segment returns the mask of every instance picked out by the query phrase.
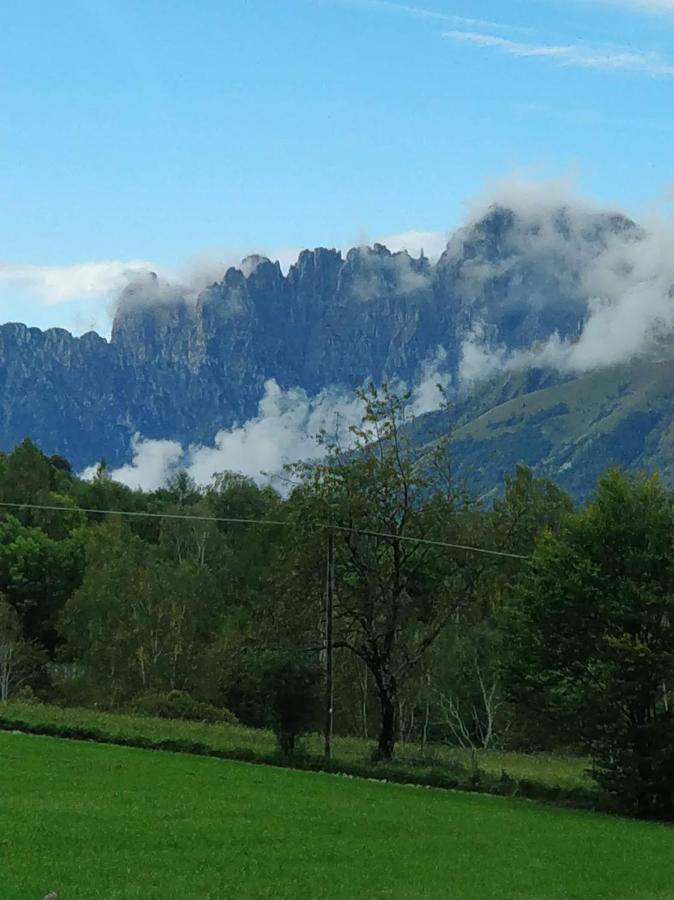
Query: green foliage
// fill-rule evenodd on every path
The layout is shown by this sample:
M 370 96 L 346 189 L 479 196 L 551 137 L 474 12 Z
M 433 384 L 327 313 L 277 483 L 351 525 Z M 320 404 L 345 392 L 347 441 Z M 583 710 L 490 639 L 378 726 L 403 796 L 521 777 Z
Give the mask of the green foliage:
M 291 652 L 267 651 L 251 659 L 252 675 L 258 686 L 257 692 L 262 701 L 266 722 L 275 733 L 280 751 L 285 755 L 292 754 L 297 748 L 298 739 L 304 734 L 315 729 L 320 721 L 320 694 L 321 674 L 314 662 Z
M 62 614 L 60 627 L 70 649 L 85 668 L 90 679 L 104 687 L 111 697 L 121 702 L 143 691 L 163 691 L 183 688 L 189 683 L 207 634 L 209 614 L 216 602 L 216 591 L 207 568 L 188 562 L 169 564 L 156 548 L 143 541 L 118 520 L 112 519 L 90 532 L 87 545 L 87 568 L 82 584 L 69 600 Z
M 40 529 L 53 540 L 62 541 L 71 537 L 86 525 L 86 515 L 81 512 L 73 498 L 66 494 L 53 491 L 49 491 L 44 498 L 45 505 L 49 506 L 58 507 L 58 511 L 54 509 L 36 510 L 32 511 L 32 520 L 35 527 Z
M 80 531 L 75 531 L 62 541 L 51 539 L 41 528 L 22 525 L 16 517 L 8 515 L 0 521 L 0 590 L 19 614 L 25 639 L 37 641 L 50 652 L 57 646 L 56 621 L 66 601 L 81 580 L 84 562 L 84 534 Z
M 0 474 L 0 501 L 12 503 L 43 503 L 52 486 L 53 470 L 48 460 L 31 440 L 26 439 L 5 457 Z M 28 510 L 17 513 L 26 525 L 32 524 L 33 511 Z
M 292 466 L 293 493 L 286 499 L 236 473 L 219 474 L 208 489 L 198 488 L 184 472 L 155 492 L 132 491 L 112 481 L 104 464 L 90 483 L 76 478 L 63 458 L 47 458 L 29 440 L 0 458 L 0 496 L 59 508 L 0 512 L 0 664 L 10 659 L 11 678 L 4 677 L 4 698 L 28 685 L 42 699 L 109 710 L 136 704 L 148 715 L 192 716 L 225 724 L 230 710 L 244 722 L 273 730 L 259 755 L 266 760 L 291 754 L 302 735 L 309 766 L 318 766 L 321 678 L 317 663 L 324 649 L 328 535 L 334 548 L 335 747 L 343 734 L 375 738 L 380 769 L 414 781 L 430 746 L 453 771 L 441 774 L 432 765 L 431 783 L 455 782 L 476 789 L 527 793 L 530 779 L 483 772 L 478 760 L 494 749 L 575 749 L 591 755 L 599 784 L 640 814 L 674 819 L 673 778 L 674 640 L 671 589 L 672 499 L 658 483 L 611 473 L 601 481 L 594 503 L 575 513 L 570 498 L 553 483 L 520 464 L 491 508 L 470 499 L 456 477 L 450 436 L 420 451 L 411 437 L 415 426 L 409 397 L 373 388 L 361 394 L 365 414 L 348 451 L 321 436 L 327 454 L 321 461 Z M 492 557 L 443 546 L 447 544 L 489 548 L 533 558 Z M 347 763 L 360 772 L 374 772 L 360 743 Z M 139 514 L 124 518 L 95 510 Z M 182 746 L 205 749 L 186 737 Z M 240 754 L 239 744 L 221 752 Z M 550 416 L 535 419 L 548 428 Z
M 167 693 L 147 693 L 135 698 L 132 704 L 133 711 L 143 715 L 171 719 L 178 719 L 215 724 L 237 724 L 237 718 L 233 713 L 224 708 L 219 708 L 209 703 L 196 700 L 186 691 L 173 690 Z
M 437 445 L 432 459 L 420 460 L 407 430 L 413 419 L 409 395 L 400 396 L 384 387 L 381 392 L 372 386 L 360 395 L 365 410 L 360 428 L 352 428 L 355 446 L 347 451 L 324 438 L 329 455 L 327 461 L 294 466 L 293 472 L 303 482 L 291 498 L 293 520 L 298 533 L 296 570 L 310 573 L 297 592 L 305 604 L 308 595 L 317 606 L 321 601 L 315 575 L 325 547 L 327 522 L 334 527 L 338 589 L 336 603 L 336 643 L 364 661 L 372 677 L 379 702 L 380 725 L 376 756 L 390 760 L 397 739 L 399 691 L 453 615 L 471 600 L 479 575 L 473 562 L 439 549 L 433 541 L 456 540 L 464 524 L 459 517 L 471 506 L 464 493 L 452 479 L 446 444 Z
M 574 506 L 572 498 L 564 491 L 547 478 L 536 478 L 528 466 L 517 464 L 514 476 L 505 475 L 503 496 L 494 500 L 493 511 L 493 526 L 500 539 L 502 549 L 517 553 L 526 554 L 532 551 L 540 534 L 545 531 L 559 532 L 567 516 L 573 512 Z
M 671 818 L 674 814 L 674 605 L 673 511 L 671 501 L 657 479 L 633 478 L 614 470 L 601 479 L 595 500 L 584 510 L 569 519 L 559 537 L 547 532 L 538 544 L 527 579 L 512 607 L 508 639 L 512 654 L 506 671 L 512 698 L 546 716 L 552 727 L 571 733 L 592 754 L 597 781 L 643 815 Z

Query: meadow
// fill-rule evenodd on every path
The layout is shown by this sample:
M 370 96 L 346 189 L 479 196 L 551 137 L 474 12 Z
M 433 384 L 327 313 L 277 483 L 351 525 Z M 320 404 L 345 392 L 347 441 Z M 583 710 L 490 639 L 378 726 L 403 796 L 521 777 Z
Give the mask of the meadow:
M 674 832 L 670 827 L 585 812 L 560 809 L 526 801 L 411 787 L 178 754 L 92 744 L 42 736 L 2 733 L 0 739 L 0 894 L 4 900 L 27 900 L 57 889 L 62 900 L 134 898 L 432 898 L 577 898 L 581 900 L 632 898 L 671 898 L 674 879 Z
M 418 744 L 398 744 L 394 761 L 390 764 L 373 766 L 369 761 L 373 743 L 354 737 L 335 737 L 333 744 L 333 768 L 351 774 L 377 777 L 404 782 L 517 794 L 581 806 L 607 805 L 588 773 L 589 762 L 584 758 L 543 753 L 529 754 L 488 750 L 472 753 L 455 747 L 428 744 L 422 751 Z M 287 764 L 299 768 L 323 768 L 323 741 L 320 735 L 307 735 L 302 742 L 303 754 L 285 761 L 278 758 L 274 734 L 270 731 L 237 725 L 210 724 L 157 718 L 88 709 L 66 708 L 53 705 L 11 702 L 0 705 L 0 729 L 63 737 L 68 737 L 149 749 L 176 751 L 254 762 Z

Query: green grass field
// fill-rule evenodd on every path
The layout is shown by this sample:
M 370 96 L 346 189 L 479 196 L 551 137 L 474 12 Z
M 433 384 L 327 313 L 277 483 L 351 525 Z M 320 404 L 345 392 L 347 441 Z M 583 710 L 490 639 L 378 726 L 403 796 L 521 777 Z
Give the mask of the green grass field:
M 596 814 L 557 809 L 530 802 L 402 786 L 183 755 L 83 743 L 41 736 L 1 733 L 0 738 L 0 896 L 5 900 L 39 900 L 49 890 L 59 890 L 61 900 L 88 900 L 114 898 L 390 898 L 577 898 L 581 900 L 631 898 L 670 898 L 674 896 L 674 830 L 669 827 Z
M 262 760 L 272 758 L 277 747 L 272 732 L 240 726 L 206 724 L 38 704 L 12 703 L 0 704 L 0 726 L 64 736 L 74 736 L 87 733 L 112 743 L 151 743 L 171 741 L 184 743 L 186 750 L 191 743 L 216 752 L 245 758 L 246 754 Z M 485 751 L 477 754 L 477 763 L 483 771 L 498 776 L 504 771 L 514 778 L 527 780 L 546 787 L 591 792 L 596 788 L 587 773 L 588 761 L 578 757 L 566 757 L 550 754 L 525 754 L 509 752 Z M 396 750 L 396 763 L 413 771 L 421 771 L 424 767 L 471 766 L 470 754 L 459 749 L 437 746 L 427 747 L 422 760 L 418 745 L 399 745 Z M 334 759 L 337 765 L 366 764 L 373 745 L 361 739 L 337 737 L 334 742 Z M 311 734 L 303 742 L 308 754 L 319 759 L 324 749 L 321 736 Z

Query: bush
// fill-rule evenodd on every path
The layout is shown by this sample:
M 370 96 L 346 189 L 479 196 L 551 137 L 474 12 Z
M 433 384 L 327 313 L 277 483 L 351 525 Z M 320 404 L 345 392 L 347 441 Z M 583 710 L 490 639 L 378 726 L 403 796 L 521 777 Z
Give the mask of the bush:
M 288 755 L 296 751 L 298 737 L 316 728 L 320 715 L 320 683 L 321 675 L 315 665 L 302 656 L 291 653 L 279 652 L 268 652 L 260 655 L 256 663 L 259 667 L 261 690 L 267 705 L 269 722 L 276 736 L 281 754 Z
M 17 690 L 13 698 L 15 702 L 26 704 L 36 704 L 40 703 L 40 699 L 36 695 L 33 689 L 30 685 L 25 685 Z
M 239 723 L 236 717 L 229 709 L 216 707 L 209 703 L 196 700 L 188 692 L 175 690 L 167 693 L 146 693 L 136 698 L 132 704 L 132 711 L 142 715 L 170 719 L 178 719 L 215 724 L 225 724 L 234 725 Z

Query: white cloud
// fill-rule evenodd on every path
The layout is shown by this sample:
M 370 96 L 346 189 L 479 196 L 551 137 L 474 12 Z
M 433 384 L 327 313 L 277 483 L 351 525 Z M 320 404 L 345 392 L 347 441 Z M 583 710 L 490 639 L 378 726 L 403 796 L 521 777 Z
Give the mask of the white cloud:
M 517 367 L 520 363 L 509 357 L 505 349 L 498 347 L 490 347 L 486 339 L 482 323 L 478 322 L 464 340 L 461 347 L 461 355 L 459 369 L 459 376 L 462 386 L 467 387 L 488 377 L 497 370 Z
M 110 472 L 112 478 L 132 488 L 158 489 L 179 469 L 185 469 L 201 486 L 210 484 L 215 474 L 227 471 L 239 472 L 261 483 L 273 483 L 283 491 L 287 485 L 279 477 L 285 465 L 296 461 L 322 457 L 324 450 L 315 438 L 322 430 L 332 440 L 347 448 L 353 439 L 349 428 L 362 422 L 363 404 L 355 393 L 337 389 L 326 389 L 313 398 L 300 388 L 282 390 L 274 379 L 266 381 L 263 397 L 259 403 L 257 415 L 243 424 L 217 433 L 211 446 L 194 445 L 184 448 L 177 441 L 145 439 L 136 434 L 131 443 L 131 462 Z M 423 365 L 420 379 L 411 392 L 411 410 L 416 415 L 439 408 L 443 399 L 436 385 L 448 386 L 449 377 L 444 370 L 446 352 L 439 346 L 435 355 Z M 97 470 L 93 464 L 82 472 L 82 478 L 92 478 Z M 406 389 L 403 382 L 395 387 L 400 393 Z
M 183 450 L 179 442 L 164 440 L 151 440 L 143 439 L 137 433 L 132 440 L 131 445 L 132 461 L 110 473 L 113 479 L 133 489 L 156 490 L 164 484 L 178 465 L 183 455 Z M 91 479 L 96 473 L 98 467 L 93 465 L 86 468 L 82 473 L 83 479 Z
M 533 366 L 554 368 L 564 372 L 579 373 L 626 362 L 642 355 L 669 351 L 674 333 L 674 221 L 653 217 L 645 228 L 625 227 L 625 220 L 615 219 L 616 227 L 607 227 L 608 219 L 604 216 L 604 229 L 597 231 L 598 211 L 590 201 L 579 198 L 571 182 L 565 194 L 565 181 L 529 187 L 517 179 L 502 184 L 500 196 L 517 215 L 508 237 L 508 243 L 497 262 L 473 267 L 464 263 L 466 281 L 473 279 L 474 296 L 481 297 L 484 284 L 490 279 L 508 273 L 513 265 L 533 266 L 540 274 L 549 271 L 584 303 L 584 316 L 578 335 L 565 339 L 552 333 L 541 344 L 513 351 L 494 342 L 488 310 L 476 309 L 473 323 L 462 344 L 461 381 L 468 384 L 499 370 L 512 370 Z M 532 311 L 560 301 L 559 292 L 538 291 L 533 283 L 522 300 Z M 460 258 L 463 236 L 471 231 L 459 231 L 449 247 Z
M 483 32 L 456 30 L 444 32 L 444 37 L 455 42 L 466 44 L 482 49 L 490 49 L 513 57 L 543 59 L 561 66 L 578 68 L 628 72 L 663 77 L 674 77 L 674 65 L 655 51 L 639 51 L 628 48 L 609 46 L 595 46 L 585 43 L 576 43 L 560 45 L 516 41 Z
M 61 266 L 52 266 L 0 264 L 0 282 L 29 288 L 38 296 L 45 305 L 55 305 L 67 303 L 73 300 L 88 300 L 113 295 L 121 290 L 134 277 L 153 268 L 150 263 L 138 260 L 129 261 L 97 261 Z
M 314 437 L 323 429 L 342 443 L 348 443 L 350 426 L 360 421 L 362 413 L 361 403 L 354 395 L 334 390 L 325 390 L 312 399 L 300 387 L 283 391 L 273 379 L 266 382 L 264 394 L 259 404 L 258 415 L 241 426 L 217 432 L 213 446 L 190 446 L 186 455 L 186 468 L 199 484 L 208 484 L 215 473 L 229 470 L 236 471 L 258 480 L 267 480 L 268 475 L 277 475 L 287 463 L 320 455 L 320 449 Z
M 425 362 L 422 367 L 421 379 L 413 388 L 411 397 L 412 407 L 412 413 L 416 416 L 424 414 L 440 408 L 443 398 L 443 391 L 449 387 L 450 381 L 450 376 L 445 367 L 447 358 L 446 350 L 440 344 L 436 350 L 435 356 Z
M 93 329 L 106 336 L 110 333 L 112 311 L 115 299 L 126 286 L 146 272 L 157 267 L 145 261 L 131 260 L 127 261 L 89 261 L 65 266 L 49 266 L 0 263 L 0 316 L 3 321 L 19 320 L 29 325 L 44 328 L 63 327 L 77 334 Z
M 445 232 L 414 230 L 410 230 L 400 233 L 386 236 L 377 240 L 393 252 L 397 252 L 405 250 L 413 256 L 419 257 L 422 251 L 430 260 L 436 260 L 446 248 L 449 233 Z
M 579 371 L 621 363 L 657 348 L 662 340 L 669 341 L 674 330 L 674 230 L 671 223 L 657 222 L 639 240 L 627 241 L 614 238 L 603 253 L 590 263 L 583 277 L 584 288 L 590 298 L 587 317 L 579 338 L 573 342 L 552 341 L 543 353 L 543 359 L 558 367 Z
M 217 433 L 211 446 L 194 445 L 184 448 L 177 441 L 145 439 L 136 434 L 131 443 L 131 462 L 109 473 L 112 478 L 132 488 L 158 489 L 179 469 L 186 469 L 199 485 L 209 485 L 215 474 L 227 471 L 236 471 L 262 483 L 275 481 L 287 463 L 321 456 L 323 452 L 315 437 L 322 430 L 346 446 L 350 441 L 349 427 L 360 422 L 363 410 L 361 402 L 355 395 L 336 390 L 325 390 L 312 399 L 300 388 L 283 391 L 274 379 L 266 382 L 256 416 L 243 424 Z M 93 464 L 82 472 L 82 478 L 92 478 L 97 470 Z

